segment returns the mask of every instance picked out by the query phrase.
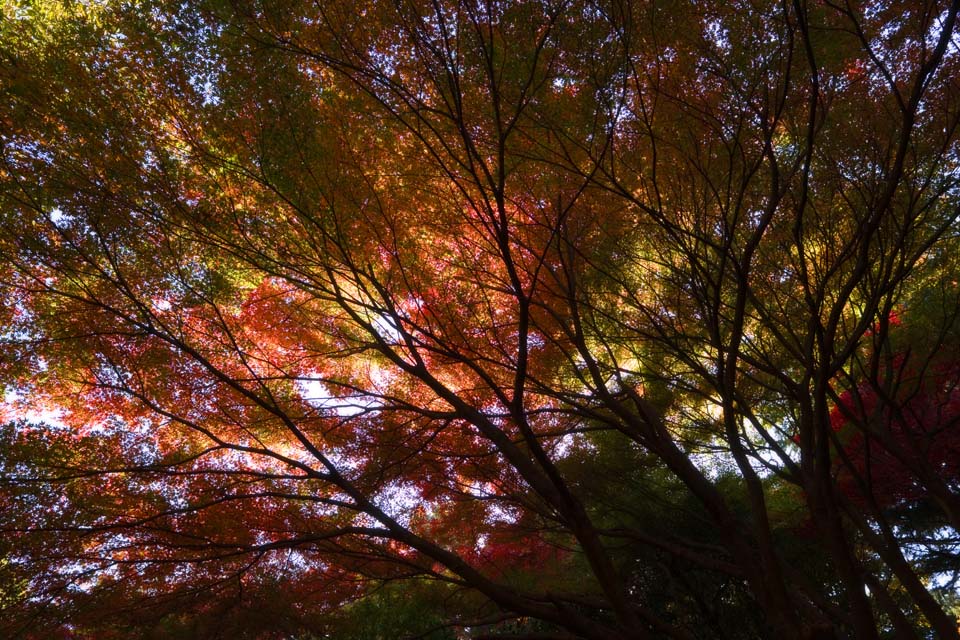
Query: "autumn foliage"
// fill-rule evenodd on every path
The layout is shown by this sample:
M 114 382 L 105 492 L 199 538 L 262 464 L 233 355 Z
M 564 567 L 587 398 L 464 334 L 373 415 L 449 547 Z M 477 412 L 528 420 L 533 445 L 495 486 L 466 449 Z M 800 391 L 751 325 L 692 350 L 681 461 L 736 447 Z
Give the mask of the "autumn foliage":
M 871 355 L 879 374 L 843 392 L 831 412 L 830 421 L 840 445 L 836 460 L 839 488 L 857 502 L 870 501 L 883 508 L 908 505 L 930 497 L 916 477 L 917 473 L 937 476 L 950 486 L 960 482 L 960 392 L 960 362 L 956 355 L 955 334 L 935 342 L 936 353 L 923 354 L 930 337 L 920 338 L 911 334 L 899 314 L 891 314 L 886 325 L 889 334 L 878 342 L 880 353 Z
M 960 95 L 959 2 L 610 2 L 594 0 L 295 2 L 285 0 L 3 1 L 0 22 L 0 348 L 0 636 L 14 638 L 431 638 L 784 638 L 957 638 L 960 525 Z

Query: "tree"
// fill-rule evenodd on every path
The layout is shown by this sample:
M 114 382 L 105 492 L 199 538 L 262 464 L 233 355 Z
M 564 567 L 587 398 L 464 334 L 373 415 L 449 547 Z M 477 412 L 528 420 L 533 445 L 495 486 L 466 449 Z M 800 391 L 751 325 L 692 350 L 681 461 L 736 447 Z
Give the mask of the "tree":
M 2 432 L 4 558 L 0 586 L 7 636 L 360 637 L 386 608 L 425 637 L 690 638 L 958 637 L 955 600 L 958 494 L 956 447 L 917 457 L 915 447 L 957 442 L 955 411 L 923 414 L 935 440 L 902 437 L 917 421 L 892 417 L 914 408 L 910 388 L 954 404 L 957 367 L 938 356 L 955 331 L 959 206 L 957 2 L 876 3 L 600 2 L 595 1 L 294 3 L 266 0 L 71 4 L 6 1 L 0 32 L 4 93 L 0 244 L 8 418 Z M 908 330 L 893 347 L 895 311 Z

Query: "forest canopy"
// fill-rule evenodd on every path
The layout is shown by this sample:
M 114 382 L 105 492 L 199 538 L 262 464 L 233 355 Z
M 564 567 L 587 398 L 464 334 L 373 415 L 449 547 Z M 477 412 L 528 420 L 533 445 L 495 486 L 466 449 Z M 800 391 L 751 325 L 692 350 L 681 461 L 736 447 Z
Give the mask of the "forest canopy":
M 11 638 L 480 639 L 957 639 L 960 603 L 960 1 L 782 0 L 407 0 L 299 3 L 286 0 L 0 0 L 0 475 L 0 636 Z

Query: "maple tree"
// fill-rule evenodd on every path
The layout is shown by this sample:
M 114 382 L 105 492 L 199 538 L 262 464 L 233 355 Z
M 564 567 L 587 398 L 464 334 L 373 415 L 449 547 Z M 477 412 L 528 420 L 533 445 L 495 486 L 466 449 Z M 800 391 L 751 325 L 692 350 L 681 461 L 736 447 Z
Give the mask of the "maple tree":
M 958 2 L 788 2 L 422 1 L 299 4 L 280 0 L 218 0 L 75 3 L 4 0 L 1 34 L 0 270 L 5 421 L 0 434 L 0 630 L 10 637 L 491 638 L 956 638 L 960 477 L 957 338 L 960 194 Z

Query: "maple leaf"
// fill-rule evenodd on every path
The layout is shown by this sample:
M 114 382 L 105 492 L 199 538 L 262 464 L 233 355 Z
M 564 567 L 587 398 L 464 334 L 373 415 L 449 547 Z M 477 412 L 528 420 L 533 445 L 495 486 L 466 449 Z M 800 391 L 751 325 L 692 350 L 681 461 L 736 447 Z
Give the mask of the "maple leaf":
M 830 3 L 658 2 L 283 2 L 23 3 L 2 5 L 0 63 L 0 376 L 5 392 L 0 433 L 0 633 L 13 637 L 428 637 L 739 638 L 956 637 L 958 496 L 957 235 L 960 148 L 956 1 L 860 6 Z

